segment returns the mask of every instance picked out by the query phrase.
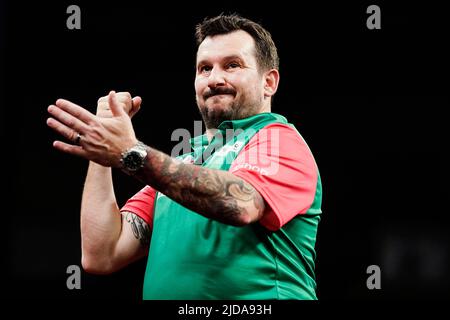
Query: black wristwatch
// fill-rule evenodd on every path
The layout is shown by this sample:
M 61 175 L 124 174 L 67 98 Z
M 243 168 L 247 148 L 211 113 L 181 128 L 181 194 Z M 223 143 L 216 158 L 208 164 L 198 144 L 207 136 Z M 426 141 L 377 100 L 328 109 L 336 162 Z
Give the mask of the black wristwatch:
M 138 140 L 138 143 L 121 154 L 120 162 L 122 163 L 122 170 L 129 174 L 133 174 L 137 171 L 144 166 L 145 160 L 147 156 L 147 146 Z

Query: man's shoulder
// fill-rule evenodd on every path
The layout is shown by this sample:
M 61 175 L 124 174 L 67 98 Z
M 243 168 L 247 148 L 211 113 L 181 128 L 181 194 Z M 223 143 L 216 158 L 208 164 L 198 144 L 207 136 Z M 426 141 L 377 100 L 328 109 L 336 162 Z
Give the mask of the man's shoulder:
M 271 143 L 284 141 L 282 142 L 286 143 L 290 141 L 295 144 L 300 144 L 302 145 L 306 143 L 303 138 L 299 132 L 293 124 L 287 123 L 282 123 L 274 122 L 276 123 L 271 123 L 259 130 L 257 134 L 253 137 L 251 142 L 262 143 L 271 141 Z

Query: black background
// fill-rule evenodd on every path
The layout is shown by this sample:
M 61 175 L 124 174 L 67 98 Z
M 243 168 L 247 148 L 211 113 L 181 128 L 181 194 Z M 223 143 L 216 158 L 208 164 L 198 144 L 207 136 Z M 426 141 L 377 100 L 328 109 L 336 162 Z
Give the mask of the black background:
M 112 90 L 130 92 L 143 98 L 142 110 L 134 119 L 136 135 L 146 143 L 168 153 L 176 143 L 171 141 L 171 133 L 179 127 L 193 131 L 193 120 L 201 120 L 195 103 L 193 86 L 195 57 L 194 26 L 206 16 L 236 12 L 261 23 L 271 32 L 279 50 L 281 81 L 272 110 L 284 115 L 295 124 L 313 151 L 321 173 L 324 191 L 322 220 L 319 226 L 317 267 L 318 297 L 323 300 L 344 299 L 370 300 L 420 298 L 450 298 L 448 211 L 448 158 L 444 153 L 448 147 L 446 110 L 449 106 L 448 85 L 448 36 L 444 9 L 434 4 L 385 3 L 337 4 L 292 2 L 258 3 L 228 2 L 223 6 L 218 2 L 153 3 L 126 1 L 121 4 L 60 1 L 51 5 L 41 1 L 30 3 L 8 1 L 1 4 L 2 86 L 1 104 L 3 183 L 6 187 L 3 202 L 3 287 L 9 297 L 65 298 L 69 299 L 102 298 L 141 299 L 144 260 L 110 276 L 96 276 L 82 273 L 82 290 L 67 290 L 66 267 L 81 264 L 79 220 L 80 198 L 88 162 L 57 152 L 51 142 L 59 137 L 46 126 L 46 108 L 58 98 L 66 98 L 94 112 L 97 99 Z M 118 202 L 122 204 L 143 185 L 116 171 L 114 177 Z M 81 7 L 81 30 L 68 30 L 66 7 L 75 3 Z M 368 30 L 366 7 L 380 4 L 382 30 Z M 375 264 L 381 267 L 381 290 L 368 290 L 366 267 Z

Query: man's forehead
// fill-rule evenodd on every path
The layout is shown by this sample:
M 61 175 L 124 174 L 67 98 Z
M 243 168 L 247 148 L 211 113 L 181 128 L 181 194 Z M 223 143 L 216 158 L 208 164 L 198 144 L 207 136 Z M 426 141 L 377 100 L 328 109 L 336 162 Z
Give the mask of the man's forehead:
M 253 39 L 247 32 L 240 30 L 231 33 L 212 36 L 208 36 L 200 45 L 197 52 L 197 60 L 198 62 L 206 60 L 226 58 L 229 57 L 239 57 L 245 60 L 254 59 L 255 46 Z

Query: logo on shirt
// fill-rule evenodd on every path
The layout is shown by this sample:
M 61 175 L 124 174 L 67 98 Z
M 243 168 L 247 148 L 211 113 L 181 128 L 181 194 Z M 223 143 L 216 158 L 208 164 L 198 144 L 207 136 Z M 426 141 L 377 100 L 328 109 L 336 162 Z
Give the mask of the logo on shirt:
M 231 146 L 226 145 L 221 148 L 216 153 L 216 155 L 221 156 L 226 156 L 228 153 L 233 152 L 237 152 L 241 149 L 244 144 L 242 141 L 237 141 Z
M 258 166 L 249 164 L 250 163 L 244 163 L 242 164 L 237 165 L 233 168 L 233 172 L 234 171 L 241 169 L 244 169 L 258 172 L 259 173 L 262 175 L 267 175 L 270 173 L 265 169 L 263 169 Z

